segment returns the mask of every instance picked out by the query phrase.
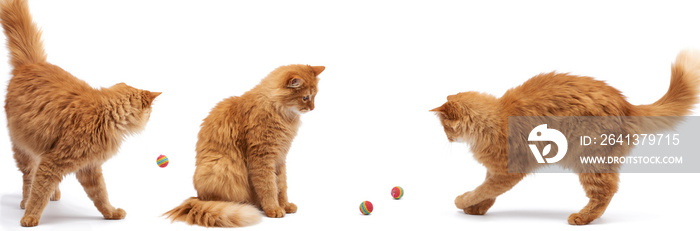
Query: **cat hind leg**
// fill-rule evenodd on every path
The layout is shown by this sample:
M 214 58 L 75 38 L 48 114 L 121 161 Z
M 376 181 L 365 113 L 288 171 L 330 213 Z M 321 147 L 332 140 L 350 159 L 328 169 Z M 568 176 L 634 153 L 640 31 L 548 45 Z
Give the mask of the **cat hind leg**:
M 571 214 L 568 218 L 568 223 L 572 225 L 584 225 L 588 224 L 599 217 L 603 214 L 615 193 L 617 192 L 619 179 L 619 173 L 580 173 L 579 178 L 589 200 L 587 205 L 577 213 Z
M 34 176 L 34 172 L 36 169 L 38 163 L 35 159 L 30 156 L 25 152 L 16 146 L 13 145 L 14 158 L 15 158 L 18 168 L 22 172 L 23 176 L 23 188 L 22 199 L 20 203 L 20 208 L 25 209 L 27 201 L 31 191 L 32 183 Z
M 60 185 L 57 185 L 51 197 L 50 198 L 51 201 L 56 201 L 60 200 L 61 196 L 61 192 L 59 186 Z
M 31 185 L 31 189 L 28 197 L 26 201 L 26 206 L 25 213 L 20 222 L 23 227 L 30 227 L 37 226 L 41 216 L 52 194 L 62 179 L 65 173 L 62 168 L 58 167 L 50 161 L 41 161 L 35 170 L 34 176 Z

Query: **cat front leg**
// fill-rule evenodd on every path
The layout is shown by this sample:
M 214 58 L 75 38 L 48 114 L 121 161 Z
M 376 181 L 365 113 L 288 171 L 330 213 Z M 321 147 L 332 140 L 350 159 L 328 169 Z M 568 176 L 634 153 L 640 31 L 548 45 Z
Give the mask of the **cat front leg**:
M 473 191 L 467 192 L 459 196 L 455 200 L 455 204 L 457 208 L 465 210 L 465 213 L 483 215 L 495 202 L 495 198 L 509 190 L 519 182 L 526 175 L 521 173 L 488 173 L 485 181 Z M 475 207 L 470 208 L 471 206 Z
M 472 215 L 483 215 L 492 207 L 495 202 L 495 198 L 491 198 L 484 200 L 476 204 L 463 209 L 465 213 Z M 491 173 L 487 170 L 486 179 L 490 178 Z
M 472 215 L 484 215 L 494 204 L 496 199 L 494 198 L 491 198 L 484 200 L 476 204 L 463 209 L 465 213 Z
M 256 152 L 251 153 L 248 163 L 249 173 L 251 182 L 260 203 L 260 205 L 266 215 L 267 216 L 273 218 L 280 218 L 285 216 L 286 212 L 284 208 L 280 206 L 278 196 L 279 191 L 277 184 L 277 177 L 275 173 L 276 153 L 260 150 Z
M 279 205 L 284 208 L 286 213 L 295 213 L 297 210 L 297 206 L 293 203 L 288 202 L 287 188 L 286 165 L 287 164 L 283 163 L 278 166 L 277 173 L 277 184 L 279 191 L 278 199 L 279 201 Z
M 90 199 L 91 199 L 98 210 L 102 214 L 105 219 L 115 220 L 118 219 L 122 219 L 126 216 L 126 212 L 122 209 L 113 207 L 109 201 L 103 176 L 101 166 L 89 166 L 80 170 L 76 173 L 76 177 L 84 189 Z

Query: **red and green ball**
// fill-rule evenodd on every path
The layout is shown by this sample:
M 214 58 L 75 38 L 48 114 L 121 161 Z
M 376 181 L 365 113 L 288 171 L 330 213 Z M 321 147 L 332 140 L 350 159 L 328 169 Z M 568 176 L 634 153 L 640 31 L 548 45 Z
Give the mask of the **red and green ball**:
M 394 199 L 400 199 L 404 195 L 404 191 L 402 187 L 397 186 L 393 188 L 392 187 L 391 194 Z

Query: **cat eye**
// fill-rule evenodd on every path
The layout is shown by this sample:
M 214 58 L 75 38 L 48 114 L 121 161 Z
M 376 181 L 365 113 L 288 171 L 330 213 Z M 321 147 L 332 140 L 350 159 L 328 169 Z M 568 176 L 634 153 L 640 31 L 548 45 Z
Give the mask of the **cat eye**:
M 302 100 L 304 101 L 308 101 L 309 100 L 309 96 L 303 96 Z

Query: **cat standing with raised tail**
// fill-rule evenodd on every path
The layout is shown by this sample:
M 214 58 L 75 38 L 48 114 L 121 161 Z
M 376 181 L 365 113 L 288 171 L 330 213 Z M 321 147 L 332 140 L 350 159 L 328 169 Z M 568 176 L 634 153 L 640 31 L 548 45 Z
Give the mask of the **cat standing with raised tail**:
M 318 76 L 326 68 L 322 66 L 290 65 L 277 68 L 251 90 L 238 97 L 227 98 L 216 105 L 202 123 L 196 146 L 196 169 L 194 175 L 194 186 L 197 191 L 197 196 L 186 200 L 179 206 L 163 214 L 173 221 L 181 221 L 208 227 L 238 227 L 251 225 L 260 221 L 261 214 L 258 208 L 262 209 L 267 217 L 281 218 L 287 213 L 295 213 L 298 207 L 287 199 L 286 156 L 300 124 L 300 114 L 314 109 L 314 102 L 317 91 Z
M 3 0 L 0 5 L 0 18 L 7 40 L 7 45 L 10 51 L 10 61 L 14 69 L 8 85 L 5 106 L 7 116 L 9 132 L 17 165 L 23 174 L 23 195 L 20 207 L 26 210 L 20 222 L 22 226 L 38 226 L 41 215 L 49 200 L 58 200 L 61 196 L 58 185 L 66 174 L 74 173 L 89 197 L 105 219 L 123 219 L 127 213 L 122 209 L 113 207 L 109 202 L 101 167 L 102 163 L 115 154 L 126 136 L 141 131 L 149 120 L 152 102 L 160 93 L 137 89 L 121 83 L 108 88 L 96 89 L 57 66 L 48 63 L 41 39 L 41 33 L 32 21 L 27 0 Z
M 555 73 L 541 74 L 530 79 L 521 85 L 509 90 L 500 99 L 484 93 L 466 92 L 448 96 L 447 101 L 441 106 L 431 110 L 437 113 L 449 141 L 468 142 L 476 160 L 487 168 L 486 180 L 473 191 L 464 193 L 455 199 L 455 205 L 467 214 L 484 215 L 494 203 L 497 197 L 509 190 L 525 177 L 527 173 L 512 173 L 508 171 L 509 158 L 508 147 L 508 116 L 682 116 L 689 115 L 693 107 L 698 101 L 700 78 L 700 52 L 686 49 L 680 53 L 672 67 L 671 83 L 667 93 L 655 103 L 647 105 L 631 105 L 619 91 L 601 81 L 597 81 L 592 78 Z M 588 204 L 577 213 L 571 214 L 568 218 L 568 223 L 574 225 L 586 225 L 602 215 L 618 188 L 619 174 L 616 169 L 612 172 L 600 173 L 590 172 L 577 174 L 589 200 Z M 636 128 L 663 130 L 672 128 L 676 121 L 660 119 L 644 120 L 639 124 L 629 125 Z M 566 153 L 570 161 L 578 160 L 580 153 Z M 574 166 L 565 160 L 556 164 Z M 519 156 L 524 153 L 514 153 Z M 629 153 L 619 153 L 624 156 Z

